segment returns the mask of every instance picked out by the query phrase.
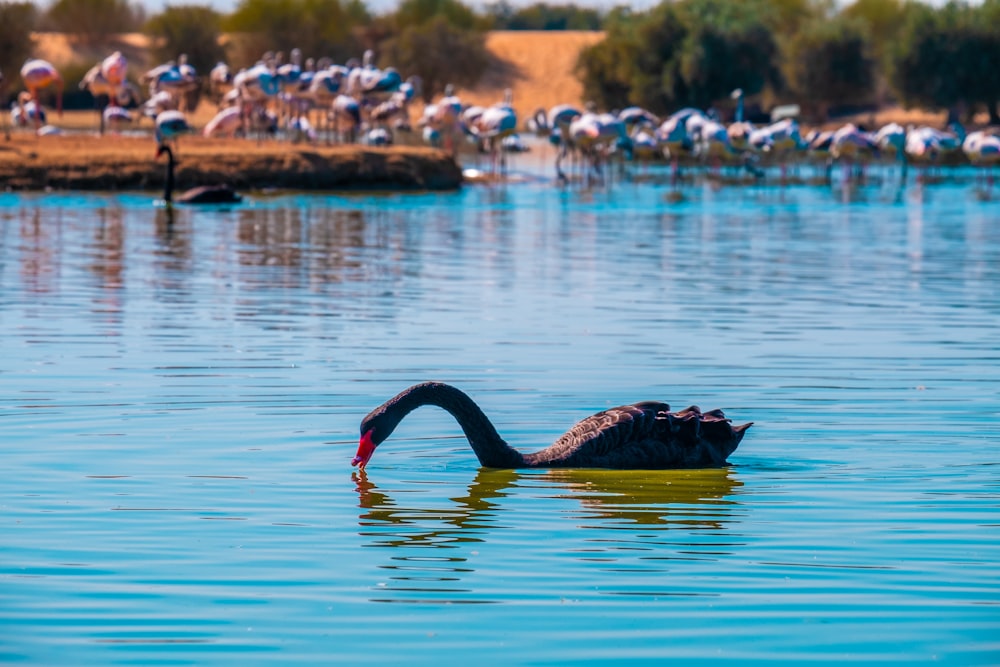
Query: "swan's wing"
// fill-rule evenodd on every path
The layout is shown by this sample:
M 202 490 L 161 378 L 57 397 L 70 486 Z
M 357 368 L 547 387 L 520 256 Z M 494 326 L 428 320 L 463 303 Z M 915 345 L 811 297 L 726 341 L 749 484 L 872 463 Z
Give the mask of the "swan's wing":
M 618 407 L 603 411 L 580 421 L 549 447 L 531 456 L 535 465 L 579 467 L 642 467 L 624 462 L 636 460 L 636 453 L 631 451 L 636 443 L 647 441 L 655 437 L 657 419 L 668 414 L 669 406 L 663 403 L 649 402 Z
M 647 402 L 607 410 L 582 420 L 548 448 L 525 458 L 533 465 L 568 467 L 599 467 L 623 469 L 697 468 L 722 465 L 739 443 L 747 426 L 734 429 L 720 409 L 702 413 L 696 405 L 672 414 L 667 404 L 655 402 Z

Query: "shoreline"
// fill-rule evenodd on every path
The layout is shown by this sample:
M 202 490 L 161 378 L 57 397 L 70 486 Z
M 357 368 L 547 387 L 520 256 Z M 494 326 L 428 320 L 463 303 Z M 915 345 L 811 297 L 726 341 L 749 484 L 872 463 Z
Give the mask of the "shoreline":
M 251 140 L 183 137 L 176 155 L 175 186 L 179 191 L 200 185 L 228 185 L 240 191 L 271 190 L 437 191 L 458 189 L 463 181 L 460 165 L 443 150 L 413 146 L 374 147 L 354 145 L 298 145 L 269 140 L 258 143 Z M 155 159 L 155 144 L 147 137 L 79 135 L 39 136 L 15 133 L 8 142 L 0 139 L 0 190 L 11 191 L 79 190 L 84 191 L 146 191 L 164 188 L 166 159 Z

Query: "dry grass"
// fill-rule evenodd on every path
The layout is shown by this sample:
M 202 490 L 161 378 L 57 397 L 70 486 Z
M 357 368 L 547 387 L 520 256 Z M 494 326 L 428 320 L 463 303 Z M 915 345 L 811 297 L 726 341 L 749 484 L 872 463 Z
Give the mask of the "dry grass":
M 559 103 L 581 104 L 583 89 L 573 72 L 580 50 L 604 39 L 604 32 L 576 31 L 499 31 L 488 34 L 487 47 L 496 60 L 496 64 L 476 89 L 462 92 L 462 99 L 473 104 L 490 105 L 502 99 L 504 89 L 508 87 L 512 89 L 515 108 L 520 118 L 526 118 L 539 107 L 547 109 Z

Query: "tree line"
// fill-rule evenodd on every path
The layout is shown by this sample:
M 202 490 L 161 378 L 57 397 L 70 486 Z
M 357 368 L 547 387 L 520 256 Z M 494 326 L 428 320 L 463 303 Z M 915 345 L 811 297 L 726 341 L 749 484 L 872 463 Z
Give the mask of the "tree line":
M 150 35 L 155 59 L 163 61 L 184 53 L 199 72 L 207 73 L 219 59 L 238 67 L 253 64 L 263 52 L 298 48 L 309 57 L 327 56 L 340 63 L 374 48 L 381 64 L 397 66 L 403 76 L 420 75 L 426 100 L 440 94 L 447 83 L 473 87 L 491 64 L 484 38 L 488 30 L 604 30 L 607 38 L 582 52 L 576 70 L 587 97 L 606 109 L 639 105 L 661 114 L 684 106 L 732 108 L 731 91 L 741 89 L 752 107 L 798 102 L 806 115 L 820 120 L 840 110 L 897 101 L 905 105 L 950 110 L 966 115 L 986 109 L 992 123 L 1000 123 L 1000 0 L 987 0 L 975 5 L 955 0 L 936 8 L 915 0 L 858 0 L 844 5 L 830 0 L 666 0 L 643 12 L 621 6 L 605 12 L 570 4 L 514 6 L 507 0 L 497 0 L 479 12 L 457 0 L 402 0 L 392 12 L 374 15 L 362 0 L 240 0 L 232 13 L 223 14 L 206 5 L 175 5 L 151 16 L 129 0 L 55 0 L 45 8 L 30 2 L 0 1 L 0 68 L 11 80 L 30 52 L 32 31 L 59 31 L 93 47 L 110 46 L 118 33 L 140 31 Z
M 646 12 L 612 11 L 604 22 L 607 38 L 582 53 L 577 70 L 587 96 L 608 109 L 639 104 L 659 113 L 686 106 L 732 108 L 731 94 L 736 88 L 765 107 L 780 103 L 798 103 L 806 116 L 821 121 L 840 108 L 854 110 L 895 100 L 907 106 L 949 110 L 966 118 L 983 109 L 988 112 L 991 124 L 1000 123 L 1000 0 L 986 0 L 978 5 L 954 1 L 937 8 L 911 0 L 858 0 L 848 5 L 804 0 L 679 0 L 660 4 Z

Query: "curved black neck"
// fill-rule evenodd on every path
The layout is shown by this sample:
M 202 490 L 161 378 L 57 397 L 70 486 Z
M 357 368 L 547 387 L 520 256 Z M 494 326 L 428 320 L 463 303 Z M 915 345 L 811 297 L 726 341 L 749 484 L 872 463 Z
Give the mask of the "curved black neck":
M 174 187 L 174 171 L 175 163 L 173 154 L 171 149 L 165 145 L 161 145 L 159 150 L 166 153 L 167 157 L 165 181 L 165 186 L 163 198 L 165 202 L 170 203 L 172 200 L 172 194 Z
M 524 466 L 523 456 L 516 450 L 512 448 L 501 438 L 493 425 L 476 403 L 463 392 L 449 385 L 435 382 L 428 382 L 411 387 L 384 404 L 379 410 L 395 412 L 400 420 L 408 413 L 423 405 L 435 405 L 445 410 L 454 417 L 462 429 L 481 464 L 488 467 L 508 468 Z

